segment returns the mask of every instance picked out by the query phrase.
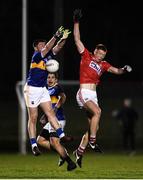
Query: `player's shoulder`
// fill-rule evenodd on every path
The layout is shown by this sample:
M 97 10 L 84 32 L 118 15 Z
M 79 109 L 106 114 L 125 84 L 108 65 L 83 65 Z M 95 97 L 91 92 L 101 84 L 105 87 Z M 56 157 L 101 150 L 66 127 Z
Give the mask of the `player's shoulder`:
M 107 60 L 103 60 L 102 62 L 101 60 L 101 63 L 107 65 L 105 64 L 110 64 Z
M 102 60 L 104 61 L 101 61 L 101 65 L 103 69 L 107 71 L 112 65 L 108 62 L 106 60 Z
M 81 52 L 81 55 L 85 57 L 86 56 L 92 56 L 93 55 L 92 52 L 90 52 L 87 48 L 83 48 L 85 49 Z
M 108 63 L 108 61 L 106 60 L 104 60 L 100 62 L 104 63 Z
M 49 88 L 57 90 L 61 88 L 61 85 L 58 83 L 57 83 L 51 87 Z
M 34 51 L 33 55 L 31 56 L 34 57 L 38 55 L 42 53 L 38 51 Z
M 63 86 L 59 83 L 58 82 L 56 86 L 58 87 L 56 88 L 63 89 Z
M 54 87 L 57 88 L 61 87 L 60 86 L 59 82 L 57 83 L 56 83 Z
M 57 86 L 57 88 L 60 92 L 64 92 L 64 90 L 63 86 L 59 83 L 55 86 Z
M 92 54 L 85 46 L 84 51 L 85 52 L 91 54 Z
M 36 61 L 37 62 L 42 59 L 41 52 L 37 51 L 36 50 L 33 54 L 32 59 L 32 61 Z

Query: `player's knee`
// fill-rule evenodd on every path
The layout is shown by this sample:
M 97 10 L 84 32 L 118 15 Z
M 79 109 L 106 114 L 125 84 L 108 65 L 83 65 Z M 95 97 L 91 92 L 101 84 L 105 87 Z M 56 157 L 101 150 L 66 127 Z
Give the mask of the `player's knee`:
M 41 145 L 43 142 L 42 138 L 39 136 L 37 138 L 37 144 Z
M 99 108 L 96 108 L 95 113 L 96 116 L 100 117 L 101 115 L 101 108 L 97 107 Z
M 31 115 L 29 119 L 29 123 L 35 123 L 36 122 L 38 117 L 36 116 L 38 115 Z
M 48 118 L 53 118 L 51 117 L 55 116 L 54 110 L 53 109 L 49 109 L 46 114 L 47 119 Z
M 51 137 L 50 139 L 50 143 L 52 147 L 56 149 L 59 145 L 59 139 L 57 138 Z

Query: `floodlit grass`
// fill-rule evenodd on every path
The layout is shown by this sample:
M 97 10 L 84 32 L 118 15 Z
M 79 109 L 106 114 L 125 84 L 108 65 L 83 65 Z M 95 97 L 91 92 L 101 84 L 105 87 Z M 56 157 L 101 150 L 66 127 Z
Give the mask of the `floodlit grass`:
M 37 178 L 52 179 L 91 179 L 89 178 L 96 179 L 134 179 L 132 178 L 139 179 L 143 179 L 143 154 L 138 154 L 131 157 L 126 155 L 120 154 L 97 154 L 87 152 L 84 157 L 83 162 L 83 168 L 78 168 L 73 171 L 69 172 L 66 169 L 66 162 L 62 167 L 58 167 L 57 164 L 58 160 L 58 156 L 54 153 L 45 153 L 40 156 L 36 157 L 31 154 L 26 155 L 12 154 L 0 154 L 0 178 L 19 178 L 17 179 L 24 178 L 32 178 L 39 179 Z M 72 157 L 74 159 L 73 154 Z

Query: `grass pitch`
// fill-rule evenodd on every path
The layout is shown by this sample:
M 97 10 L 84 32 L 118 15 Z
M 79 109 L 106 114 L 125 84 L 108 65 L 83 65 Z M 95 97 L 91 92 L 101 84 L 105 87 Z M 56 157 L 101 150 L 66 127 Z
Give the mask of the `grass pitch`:
M 102 154 L 92 153 L 86 152 L 86 153 L 83 159 L 83 168 L 78 168 L 70 172 L 66 171 L 67 166 L 66 163 L 61 167 L 57 166 L 58 159 L 58 155 L 54 153 L 45 153 L 40 156 L 35 157 L 31 154 L 26 155 L 12 154 L 0 154 L 0 179 L 14 178 L 19 179 L 26 178 L 39 179 L 134 179 L 143 179 L 143 154 L 137 154 L 133 157 L 121 154 Z M 74 159 L 73 155 L 70 156 Z

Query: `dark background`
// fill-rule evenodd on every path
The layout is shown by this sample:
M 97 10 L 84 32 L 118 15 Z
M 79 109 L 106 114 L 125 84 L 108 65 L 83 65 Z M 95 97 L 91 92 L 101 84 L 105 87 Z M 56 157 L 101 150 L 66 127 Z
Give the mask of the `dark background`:
M 74 8 L 81 8 L 83 13 L 83 17 L 80 24 L 81 35 L 81 39 L 86 47 L 91 51 L 93 51 L 97 43 L 102 43 L 107 46 L 108 52 L 106 59 L 114 66 L 118 67 L 122 67 L 126 64 L 132 65 L 133 71 L 130 73 L 119 76 L 117 76 L 110 74 L 103 75 L 102 79 L 103 85 L 105 82 L 105 89 L 112 83 L 114 87 L 121 87 L 116 89 L 116 93 L 118 93 L 114 98 L 114 103 L 118 102 L 117 106 L 121 105 L 122 99 L 132 90 L 129 95 L 136 99 L 135 100 L 137 107 L 141 114 L 142 98 L 142 78 L 143 80 L 142 71 L 142 34 L 143 30 L 142 25 L 142 7 L 141 2 L 136 1 L 127 3 L 126 1 L 114 1 L 102 0 L 104 1 L 91 0 L 83 2 L 82 0 L 59 0 L 59 10 L 62 6 L 63 17 L 62 24 L 58 20 L 55 24 L 55 5 L 56 1 L 52 0 L 28 0 L 27 19 L 27 52 L 28 50 L 27 59 L 27 67 L 28 69 L 33 51 L 32 46 L 33 39 L 41 38 L 50 39 L 58 28 L 62 25 L 66 28 L 73 29 L 73 21 L 72 16 Z M 0 11 L 0 15 L 1 29 L 0 33 L 1 47 L 1 67 L 0 76 L 1 80 L 0 97 L 0 104 L 1 110 L 0 117 L 1 121 L 0 126 L 1 129 L 7 129 L 6 132 L 1 131 L 0 140 L 6 142 L 10 136 L 12 140 L 17 142 L 18 116 L 18 104 L 15 89 L 16 83 L 21 80 L 22 76 L 22 6 L 22 0 L 1 0 Z M 71 34 L 61 54 L 58 58 L 62 65 L 60 69 L 60 80 L 78 80 L 79 74 L 79 67 L 80 57 L 75 47 L 72 34 Z M 111 88 L 112 93 L 106 94 L 104 104 L 108 105 L 108 101 L 113 100 L 112 95 L 113 92 Z M 60 15 L 58 10 L 56 15 L 61 19 Z M 74 93 L 75 93 L 78 87 L 76 87 Z M 119 89 L 122 87 L 123 85 L 123 89 Z M 126 89 L 124 94 L 124 88 Z M 117 95 L 118 99 L 116 102 Z
M 62 25 L 72 30 L 73 26 L 72 15 L 74 8 L 82 8 L 83 13 L 83 17 L 81 21 L 81 38 L 86 47 L 91 51 L 93 51 L 97 43 L 104 43 L 108 49 L 108 54 L 106 58 L 109 62 L 115 66 L 123 66 L 127 63 L 133 67 L 133 72 L 127 75 L 119 77 L 120 80 L 125 81 L 142 81 L 142 15 L 141 4 L 133 2 L 127 3 L 120 1 L 98 1 L 94 0 L 86 1 L 75 0 L 69 1 L 63 0 L 63 21 L 64 21 Z M 21 80 L 21 61 L 22 41 L 21 43 L 22 36 L 21 32 L 22 20 L 22 2 L 19 0 L 12 1 L 8 0 L 1 0 L 1 9 L 0 13 L 1 25 L 1 31 L 0 35 L 1 43 L 1 84 L 6 88 L 0 88 L 7 97 L 8 93 L 10 98 L 10 93 L 14 93 L 13 89 L 15 82 Z M 55 30 L 54 25 L 54 0 L 30 0 L 28 3 L 28 13 L 27 17 L 28 23 L 28 27 L 27 31 L 28 35 L 28 42 L 27 46 L 28 54 L 27 61 L 29 65 L 33 51 L 32 46 L 33 40 L 40 37 L 49 40 L 57 29 L 62 24 L 58 24 Z M 69 79 L 78 80 L 78 73 L 79 57 L 74 44 L 72 33 L 64 48 L 64 63 L 62 79 Z M 117 77 L 109 75 L 113 79 L 117 80 Z M 103 78 L 108 81 L 108 75 Z

